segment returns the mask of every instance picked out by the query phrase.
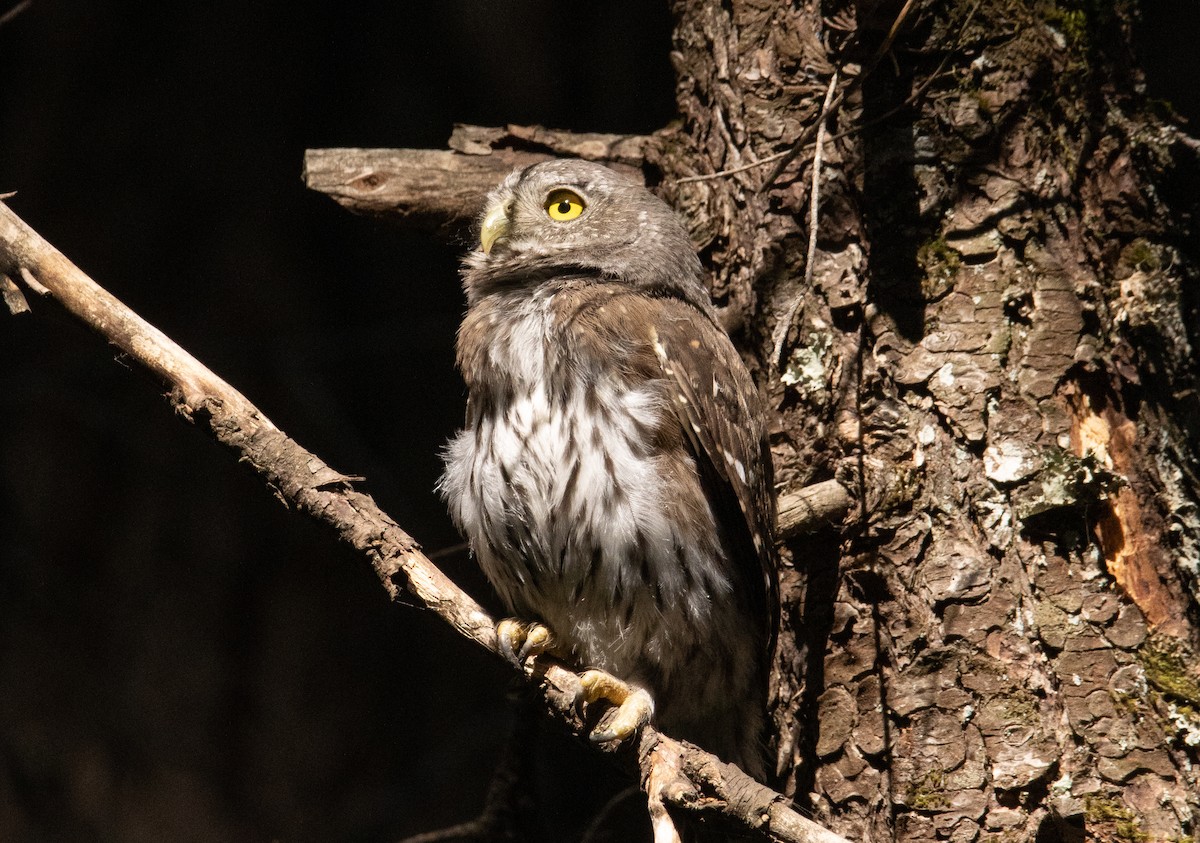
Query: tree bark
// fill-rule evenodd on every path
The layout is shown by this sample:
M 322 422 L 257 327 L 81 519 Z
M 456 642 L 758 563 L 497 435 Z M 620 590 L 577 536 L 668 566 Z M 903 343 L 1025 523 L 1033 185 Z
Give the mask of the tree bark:
M 795 164 L 769 187 L 755 171 L 670 190 L 672 176 L 729 168 L 776 151 L 810 122 L 831 64 L 854 77 L 901 9 L 884 3 L 869 20 L 831 6 L 801 10 L 736 2 L 730 5 L 680 3 L 677 39 L 684 127 L 661 159 L 668 196 L 689 215 L 714 274 L 714 294 L 747 313 L 747 343 L 764 355 L 775 322 L 800 297 L 788 358 L 806 377 L 786 386 L 768 366 L 761 371 L 781 416 L 775 454 L 783 483 L 809 482 L 824 459 L 856 454 L 907 469 L 836 555 L 793 546 L 788 618 L 795 623 L 780 655 L 776 721 L 783 736 L 817 719 L 818 729 L 782 742 L 784 775 L 836 831 L 870 828 L 867 839 L 970 840 L 988 834 L 1057 840 L 1071 828 L 1115 835 L 1121 822 L 1159 839 L 1195 834 L 1198 684 L 1190 666 L 1197 638 L 1196 400 L 1196 302 L 1183 294 L 1197 261 L 1185 206 L 1169 204 L 1171 181 L 1196 174 L 1195 147 L 1138 101 L 1125 6 L 1097 12 L 985 2 L 915 9 L 887 62 L 866 78 L 834 122 L 835 132 L 865 128 L 826 148 L 813 289 L 801 289 L 807 178 Z M 1179 682 L 1171 692 L 1159 673 L 1162 662 Z
M 1145 102 L 1130 47 L 1129 3 L 789 4 L 759 0 L 676 0 L 675 62 L 681 122 L 636 144 L 646 179 L 684 216 L 711 278 L 713 292 L 777 413 L 772 446 L 783 493 L 857 465 L 857 519 L 851 528 L 788 544 L 782 577 L 785 612 L 772 693 L 781 786 L 833 830 L 861 840 L 1195 839 L 1200 808 L 1200 628 L 1200 513 L 1197 300 L 1197 144 Z M 809 132 L 835 69 L 846 100 L 829 121 L 817 196 L 811 195 L 811 145 L 768 184 L 769 164 Z M 469 149 L 614 158 L 600 146 L 572 150 L 508 128 Z M 808 253 L 811 202 L 819 208 L 814 254 Z M 882 62 L 874 62 L 897 21 L 901 24 Z

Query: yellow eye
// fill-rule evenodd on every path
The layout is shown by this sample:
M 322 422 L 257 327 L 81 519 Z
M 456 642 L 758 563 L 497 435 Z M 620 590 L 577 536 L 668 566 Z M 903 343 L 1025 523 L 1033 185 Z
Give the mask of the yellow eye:
M 549 217 L 556 221 L 570 221 L 580 216 L 585 208 L 585 204 L 582 198 L 571 190 L 563 189 L 558 189 L 551 192 L 547 197 L 544 207 Z

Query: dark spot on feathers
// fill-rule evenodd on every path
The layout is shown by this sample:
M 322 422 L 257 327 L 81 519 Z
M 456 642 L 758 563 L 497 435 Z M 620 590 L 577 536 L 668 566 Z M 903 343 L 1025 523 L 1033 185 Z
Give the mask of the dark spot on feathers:
M 603 561 L 603 549 L 598 543 L 593 547 L 587 575 L 588 579 L 594 579 L 598 578 L 600 569 Z
M 686 548 L 681 544 L 675 544 L 675 551 L 676 559 L 684 578 L 686 588 L 689 590 L 694 586 L 694 576 L 688 561 Z
M 573 502 L 579 474 L 581 462 L 578 456 L 576 456 L 564 487 L 560 505 L 564 509 L 569 509 Z
M 635 540 L 640 567 L 640 572 L 643 584 L 648 584 L 652 581 L 649 564 L 650 556 L 650 544 L 649 539 L 643 530 L 638 529 L 635 536 Z
M 601 412 L 602 402 L 600 402 L 597 390 L 593 384 L 589 384 L 584 391 L 584 405 L 587 412 L 595 414 Z

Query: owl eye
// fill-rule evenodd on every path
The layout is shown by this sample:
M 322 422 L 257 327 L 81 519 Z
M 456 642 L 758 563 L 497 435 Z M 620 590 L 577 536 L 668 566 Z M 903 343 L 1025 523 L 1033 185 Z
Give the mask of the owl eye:
M 573 191 L 565 189 L 555 189 L 547 196 L 544 207 L 549 217 L 556 221 L 567 221 L 575 219 L 581 215 L 585 207 L 584 200 Z

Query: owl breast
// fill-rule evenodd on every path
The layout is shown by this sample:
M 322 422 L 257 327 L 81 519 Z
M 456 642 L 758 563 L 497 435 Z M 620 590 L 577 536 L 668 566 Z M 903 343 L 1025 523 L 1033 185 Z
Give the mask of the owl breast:
M 483 569 L 515 617 L 540 620 L 554 631 L 561 649 L 585 667 L 597 667 L 652 689 L 662 718 L 685 721 L 691 706 L 713 714 L 714 699 L 750 682 L 755 654 L 724 652 L 725 631 L 741 623 L 714 517 L 691 459 L 682 448 L 663 381 L 632 378 L 622 360 L 580 361 L 577 347 L 555 316 L 550 297 L 509 305 L 504 331 L 483 329 L 488 380 L 472 384 L 470 423 L 449 445 L 442 486 L 454 519 L 467 535 Z M 473 325 L 489 326 L 485 313 L 476 312 Z M 557 349 L 571 348 L 570 362 Z

